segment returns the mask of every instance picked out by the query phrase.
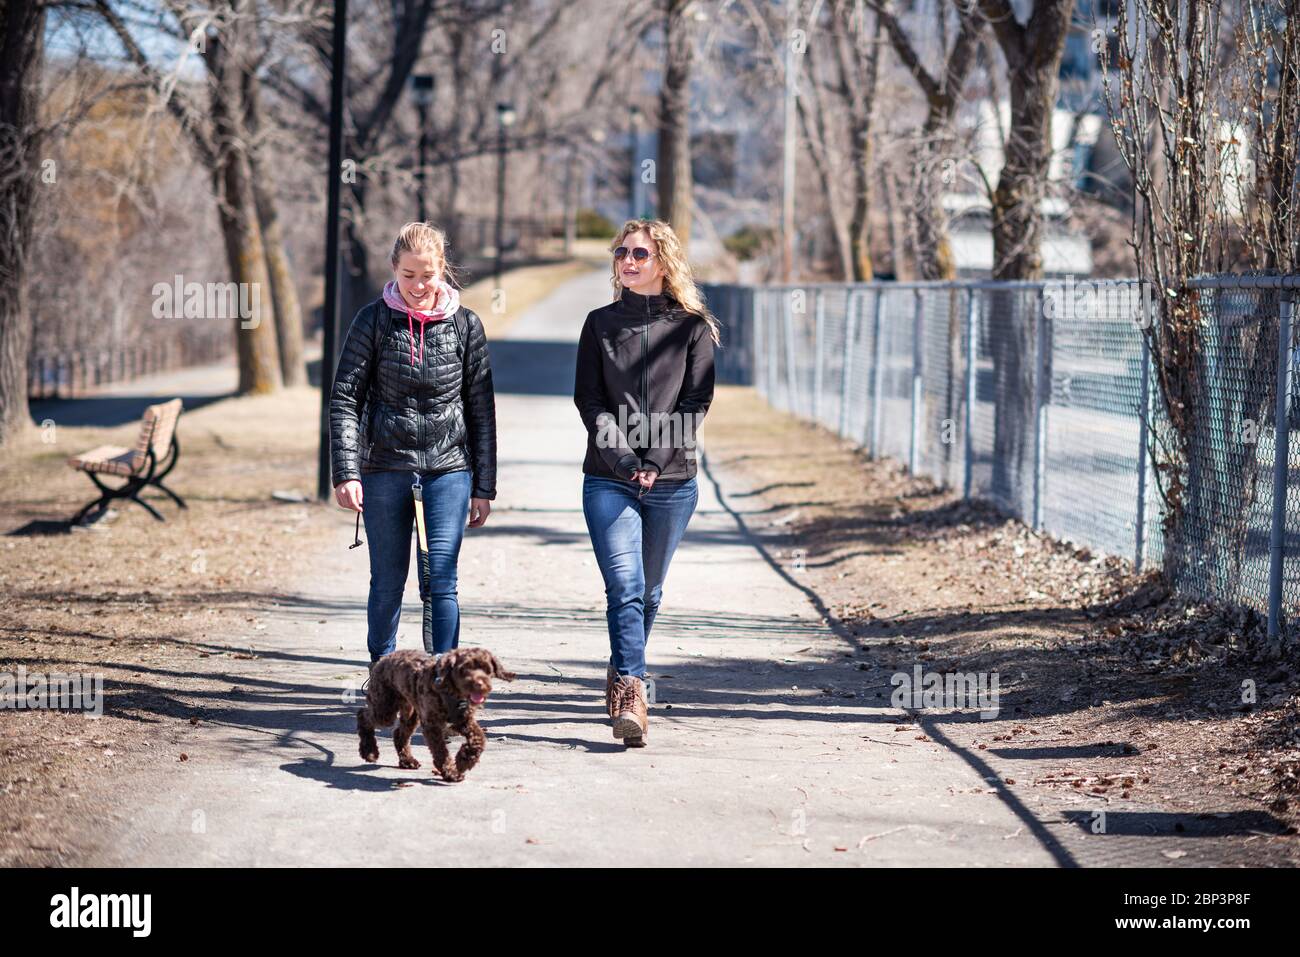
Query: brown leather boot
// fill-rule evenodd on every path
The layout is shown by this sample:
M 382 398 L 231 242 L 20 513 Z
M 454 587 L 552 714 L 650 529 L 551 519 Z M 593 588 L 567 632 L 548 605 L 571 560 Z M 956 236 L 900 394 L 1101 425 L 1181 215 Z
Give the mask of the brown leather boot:
M 617 681 L 614 691 L 613 735 L 630 747 L 644 746 L 647 733 L 647 705 L 643 683 L 639 678 L 632 676 L 621 676 Z

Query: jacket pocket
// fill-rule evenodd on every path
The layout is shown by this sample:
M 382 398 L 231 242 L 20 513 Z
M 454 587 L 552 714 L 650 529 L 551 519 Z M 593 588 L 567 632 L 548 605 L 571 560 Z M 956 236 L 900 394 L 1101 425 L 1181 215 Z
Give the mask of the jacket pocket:
M 366 442 L 368 451 L 373 448 L 374 442 L 374 430 L 375 404 L 372 402 L 367 405 L 365 418 L 363 435 Z

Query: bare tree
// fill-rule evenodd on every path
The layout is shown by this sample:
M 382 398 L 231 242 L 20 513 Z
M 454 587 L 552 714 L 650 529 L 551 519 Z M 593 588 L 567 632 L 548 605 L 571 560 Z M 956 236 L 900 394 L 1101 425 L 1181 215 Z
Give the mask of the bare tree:
M 848 227 L 851 270 L 845 273 L 856 281 L 871 281 L 875 272 L 871 251 L 871 223 L 875 159 L 873 149 L 873 125 L 880 64 L 880 34 L 883 26 L 878 17 L 869 31 L 862 3 L 849 0 L 830 0 L 831 21 L 839 27 L 834 31 L 834 48 L 838 73 L 837 96 L 843 105 L 848 124 L 852 195 L 851 211 Z
M 671 225 L 685 248 L 689 241 L 693 208 L 693 184 L 690 143 L 690 86 L 694 44 L 690 29 L 692 16 L 692 0 L 667 0 L 663 21 L 665 57 L 659 108 L 659 133 L 657 171 L 659 217 Z
M 1018 23 L 1010 0 L 978 0 L 981 13 L 987 18 L 1006 62 L 1010 118 L 1004 153 L 1004 161 L 992 199 L 992 225 L 994 249 L 993 279 L 1036 279 L 1042 276 L 1042 202 L 1046 191 L 1051 153 L 1051 120 L 1056 101 L 1060 63 L 1071 22 L 1073 0 L 1035 0 L 1026 24 Z
M 250 323 L 238 315 L 234 319 L 240 392 L 264 392 L 279 388 L 282 382 L 272 284 L 267 262 L 265 242 L 258 214 L 249 155 L 250 134 L 247 127 L 247 80 L 253 71 L 257 49 L 255 4 L 250 0 L 231 0 L 206 8 L 185 6 L 180 0 L 166 0 L 171 17 L 159 16 L 155 27 L 183 42 L 201 48 L 206 71 L 206 110 L 178 83 L 180 64 L 174 73 L 164 74 L 145 52 L 125 18 L 108 0 L 94 0 L 94 6 L 124 48 L 128 59 L 148 81 L 188 135 L 198 158 L 210 170 L 231 279 L 249 288 L 272 291 L 272 296 L 258 298 L 259 313 Z M 266 203 L 274 202 L 267 193 Z
M 247 156 L 256 211 L 264 245 L 264 254 L 276 321 L 275 326 L 282 379 L 287 387 L 307 384 L 306 369 L 303 357 L 303 317 L 296 283 L 286 248 L 272 165 L 264 156 L 270 149 L 270 126 L 266 120 L 261 102 L 260 83 L 256 70 L 249 68 L 243 76 L 244 121 L 249 139 Z
M 807 66 L 804 72 L 804 80 L 795 99 L 796 113 L 823 196 L 838 254 L 840 274 L 847 282 L 855 276 L 854 251 L 847 207 L 842 197 L 841 181 L 844 177 L 843 151 L 840 147 L 835 124 L 838 114 L 834 107 L 844 107 L 849 99 L 849 88 L 841 73 L 840 83 L 835 85 L 823 77 L 821 58 L 815 54 L 821 44 L 838 47 L 840 34 L 848 28 L 838 18 L 830 19 L 824 30 L 814 34 L 807 46 Z M 869 267 L 870 258 L 868 250 L 866 262 Z
M 27 300 L 27 272 L 36 201 L 37 165 L 41 150 L 37 111 L 42 66 L 46 5 L 42 0 L 0 0 L 0 446 L 9 442 L 28 427 L 27 366 L 32 325 Z
M 868 0 L 874 8 L 898 58 L 920 89 L 925 99 L 926 113 L 917 141 L 915 215 L 917 268 L 920 278 L 928 280 L 950 280 L 956 278 L 956 265 L 952 254 L 946 215 L 942 207 L 942 195 L 957 161 L 954 122 L 961 93 L 975 59 L 984 22 L 979 13 L 959 0 L 954 0 L 952 7 L 957 19 L 957 32 L 950 48 L 944 49 L 941 68 L 933 73 L 925 65 L 915 46 L 889 4 Z M 942 4 L 936 6 L 940 38 L 946 35 L 947 7 Z
M 1275 306 L 1259 295 L 1253 316 L 1227 318 L 1219 312 L 1224 297 L 1199 292 L 1187 282 L 1195 276 L 1247 265 L 1272 271 L 1296 269 L 1297 131 L 1300 126 L 1300 4 L 1293 0 L 1250 0 L 1240 8 L 1211 0 L 1120 0 L 1115 50 L 1104 56 L 1106 105 L 1117 144 L 1132 178 L 1133 214 L 1131 236 L 1139 277 L 1148 281 L 1154 299 L 1155 319 L 1145 330 L 1161 404 L 1160 421 L 1148 423 L 1147 436 L 1164 505 L 1164 571 L 1175 584 L 1191 573 L 1230 601 L 1238 596 L 1249 514 L 1259 475 L 1257 442 L 1244 440 L 1251 425 L 1269 421 L 1278 344 Z

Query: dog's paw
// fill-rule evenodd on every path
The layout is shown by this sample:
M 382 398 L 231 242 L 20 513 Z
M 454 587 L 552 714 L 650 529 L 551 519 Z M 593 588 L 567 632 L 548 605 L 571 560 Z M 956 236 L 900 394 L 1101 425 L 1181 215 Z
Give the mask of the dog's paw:
M 370 763 L 377 763 L 379 758 L 378 750 L 368 751 L 363 747 L 360 751 L 360 755 L 363 761 Z
M 444 780 L 449 783 L 456 783 L 462 781 L 464 777 L 463 773 L 453 767 L 449 767 L 441 769 L 441 775 Z
M 404 769 L 418 769 L 421 767 L 421 763 L 413 757 L 399 757 L 398 767 Z

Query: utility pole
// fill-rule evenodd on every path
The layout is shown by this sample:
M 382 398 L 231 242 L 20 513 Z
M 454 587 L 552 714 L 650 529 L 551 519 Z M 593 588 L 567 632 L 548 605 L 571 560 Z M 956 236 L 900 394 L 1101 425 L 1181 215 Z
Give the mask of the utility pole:
M 784 39 L 785 87 L 784 96 L 783 169 L 782 240 L 782 281 L 788 283 L 793 281 L 795 250 L 795 228 L 794 224 L 796 159 L 796 83 L 802 43 L 797 54 L 795 40 L 797 25 L 797 9 L 796 0 L 785 0 L 786 10 L 786 29 Z

